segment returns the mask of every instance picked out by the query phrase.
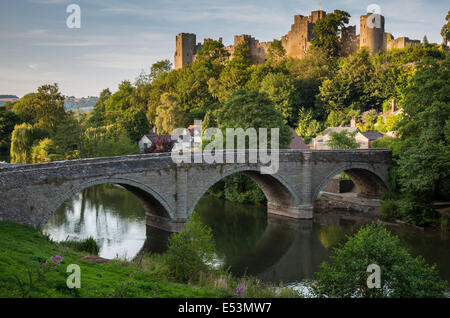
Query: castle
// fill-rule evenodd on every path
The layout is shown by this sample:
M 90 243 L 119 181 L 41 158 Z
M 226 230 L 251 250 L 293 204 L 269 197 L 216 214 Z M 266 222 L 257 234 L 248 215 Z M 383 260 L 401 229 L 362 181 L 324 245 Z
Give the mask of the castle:
M 380 51 L 388 50 L 392 48 L 402 48 L 408 45 L 416 45 L 421 42 L 418 40 L 411 40 L 407 37 L 402 37 L 395 39 L 392 34 L 385 32 L 385 19 L 383 15 L 369 13 L 360 17 L 360 34 L 356 36 L 356 26 L 348 26 L 342 32 L 340 40 L 342 41 L 342 55 L 346 56 L 358 51 L 362 47 L 367 47 L 372 55 Z M 281 38 L 281 43 L 285 50 L 287 56 L 300 59 L 304 57 L 313 37 L 312 31 L 316 22 L 326 16 L 326 12 L 321 10 L 312 11 L 310 16 L 294 15 L 294 21 L 289 32 Z M 196 52 L 200 50 L 205 42 L 211 39 L 205 39 L 203 43 L 197 43 L 195 34 L 189 33 L 181 33 L 176 36 L 176 50 L 174 58 L 175 65 L 175 69 L 179 69 L 192 63 L 195 59 Z M 243 42 L 246 42 L 250 49 L 254 64 L 261 64 L 267 61 L 268 50 L 273 42 L 260 42 L 253 37 L 245 34 L 234 37 L 234 44 L 225 47 L 232 57 L 235 48 Z M 222 43 L 222 37 L 218 40 Z

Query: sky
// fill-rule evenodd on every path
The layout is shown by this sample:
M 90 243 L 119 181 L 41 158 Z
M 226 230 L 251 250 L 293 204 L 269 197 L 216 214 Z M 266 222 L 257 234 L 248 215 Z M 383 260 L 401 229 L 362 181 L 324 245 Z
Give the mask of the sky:
M 374 0 L 370 1 L 352 0 L 327 1 L 312 0 L 147 0 L 0 0 L 0 94 L 14 94 L 20 97 L 36 90 L 40 85 L 57 82 L 63 95 L 80 97 L 97 96 L 106 87 L 114 92 L 122 80 L 134 81 L 143 69 L 147 74 L 151 65 L 159 60 L 168 59 L 173 62 L 176 34 L 183 32 L 197 34 L 197 43 L 206 38 L 223 38 L 225 45 L 232 44 L 234 34 L 250 34 L 260 41 L 269 41 L 280 38 L 289 31 L 296 14 L 309 15 L 312 10 L 322 9 L 330 13 L 335 9 L 345 10 L 351 14 L 350 25 L 356 25 L 359 35 L 359 16 L 366 13 L 368 4 L 378 4 L 385 18 L 385 31 L 392 33 L 394 37 L 407 36 L 412 39 L 422 40 L 425 34 L 430 42 L 442 43 L 440 31 L 450 6 L 448 1 L 436 0 Z M 67 28 L 66 21 L 69 15 L 66 11 L 68 4 L 78 4 L 81 9 L 81 28 Z

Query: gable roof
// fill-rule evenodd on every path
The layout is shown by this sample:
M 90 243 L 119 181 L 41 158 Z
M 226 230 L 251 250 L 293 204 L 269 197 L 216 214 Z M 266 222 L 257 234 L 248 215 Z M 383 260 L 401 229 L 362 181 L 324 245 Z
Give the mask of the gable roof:
M 329 134 L 330 132 L 334 132 L 339 133 L 345 130 L 346 131 L 349 133 L 352 133 L 360 130 L 356 127 L 329 127 L 323 132 L 322 136 Z
M 383 134 L 377 131 L 368 131 L 364 132 L 360 132 L 360 134 L 361 134 L 369 140 L 375 140 L 379 138 L 383 137 Z
M 290 128 L 292 133 L 293 137 L 290 144 L 290 148 L 293 149 L 309 149 L 308 147 L 300 136 L 298 136 L 298 135 L 293 128 Z

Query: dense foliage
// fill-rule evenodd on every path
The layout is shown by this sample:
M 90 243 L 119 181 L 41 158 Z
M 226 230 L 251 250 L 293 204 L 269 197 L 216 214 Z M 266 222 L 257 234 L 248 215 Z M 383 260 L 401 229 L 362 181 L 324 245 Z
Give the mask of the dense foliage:
M 214 241 L 210 228 L 203 224 L 194 212 L 189 221 L 180 232 L 172 234 L 169 238 L 168 249 L 165 256 L 171 275 L 179 281 L 186 282 L 195 282 L 199 279 L 201 272 L 206 273 L 212 268 L 212 262 L 214 258 L 215 248 Z
M 315 277 L 311 285 L 312 294 L 317 297 L 359 297 L 363 298 L 386 297 L 398 298 L 403 297 L 444 297 L 444 293 L 447 283 L 440 279 L 435 265 L 429 266 L 421 256 L 413 258 L 405 248 L 401 246 L 399 238 L 388 231 L 384 226 L 378 224 L 364 227 L 341 247 L 335 248 L 331 263 L 322 263 L 320 271 L 316 273 Z M 368 288 L 367 281 L 369 274 L 366 269 L 372 264 L 380 266 L 380 274 L 381 284 L 380 288 Z

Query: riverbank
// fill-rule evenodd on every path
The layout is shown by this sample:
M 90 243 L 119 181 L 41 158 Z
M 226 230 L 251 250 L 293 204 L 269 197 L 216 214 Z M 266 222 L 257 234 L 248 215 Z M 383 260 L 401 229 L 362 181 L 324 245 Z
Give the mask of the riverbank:
M 257 280 L 248 279 L 238 282 L 225 276 L 220 279 L 209 277 L 205 277 L 199 284 L 183 284 L 172 281 L 163 275 L 164 265 L 159 255 L 145 255 L 141 257 L 136 257 L 134 261 L 113 260 L 99 263 L 93 263 L 86 257 L 88 253 L 80 252 L 61 243 L 53 242 L 46 236 L 30 227 L 12 223 L 0 222 L 0 297 L 112 297 L 167 298 L 204 297 L 208 298 L 227 297 L 237 297 L 234 293 L 237 284 L 246 284 L 245 297 L 272 297 L 279 296 L 288 297 L 299 296 L 296 292 L 286 288 L 277 291 L 275 286 L 263 285 Z M 67 277 L 71 274 L 66 272 L 68 264 L 76 264 L 80 266 L 81 272 L 81 288 L 69 289 L 66 284 Z M 61 256 L 63 260 L 59 266 L 49 267 L 44 264 L 52 257 Z M 46 275 L 38 275 L 39 270 Z

